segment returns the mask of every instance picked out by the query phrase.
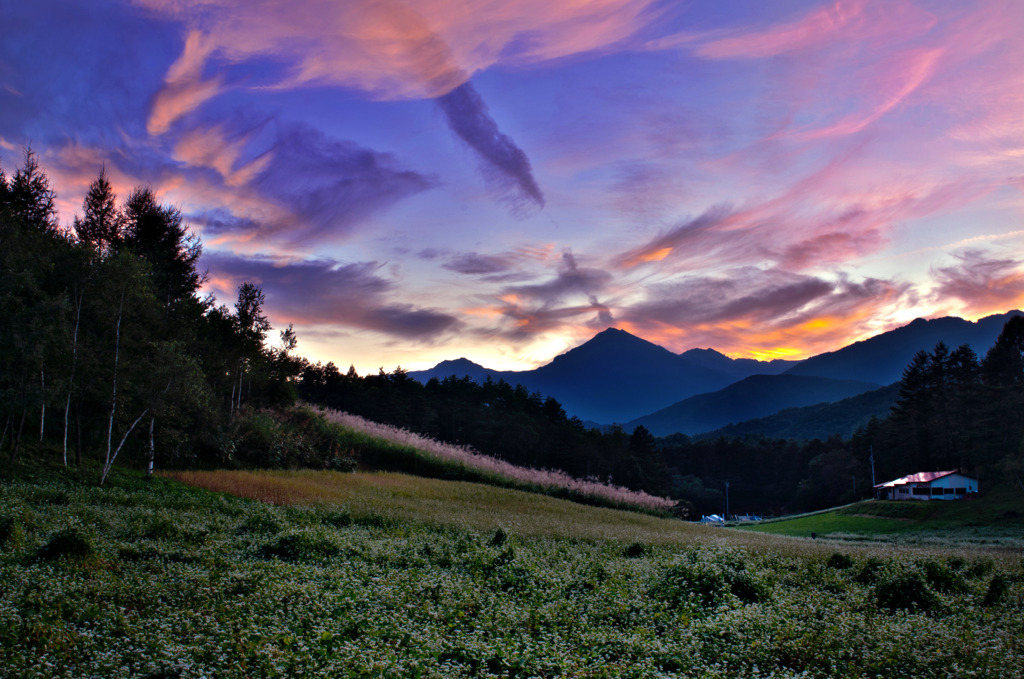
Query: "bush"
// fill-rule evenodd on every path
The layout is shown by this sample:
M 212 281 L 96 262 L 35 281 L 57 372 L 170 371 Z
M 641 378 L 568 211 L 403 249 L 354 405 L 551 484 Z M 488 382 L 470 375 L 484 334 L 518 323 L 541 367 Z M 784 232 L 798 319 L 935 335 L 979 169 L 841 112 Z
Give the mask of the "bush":
M 935 591 L 947 593 L 952 592 L 963 592 L 966 588 L 966 583 L 962 575 L 951 568 L 948 564 L 938 560 L 927 560 L 922 564 L 927 582 Z
M 900 610 L 927 612 L 934 610 L 939 606 L 939 598 L 929 587 L 923 574 L 918 569 L 907 569 L 880 577 L 875 589 L 875 599 L 878 606 L 893 612 Z
M 845 570 L 853 567 L 855 561 L 850 555 L 840 552 L 834 552 L 828 559 L 826 562 L 827 567 L 838 570 Z
M 1005 598 L 1014 580 L 1009 574 L 1003 573 L 997 573 L 990 581 L 984 598 L 981 606 L 988 607 L 1001 603 Z
M 626 547 L 623 551 L 623 556 L 627 558 L 638 558 L 644 556 L 647 552 L 646 546 L 641 542 L 634 542 Z
M 37 558 L 47 561 L 62 560 L 83 560 L 93 555 L 94 551 L 91 543 L 85 534 L 76 528 L 69 528 L 52 535 L 48 542 L 41 547 L 36 554 Z
M 494 532 L 489 542 L 490 546 L 499 547 L 505 544 L 508 539 L 508 535 L 503 529 L 499 528 Z
M 756 603 L 767 599 L 768 589 L 755 573 L 751 572 L 742 556 L 734 550 L 690 550 L 683 559 L 665 570 L 650 593 L 674 606 L 689 602 L 708 608 L 713 608 L 734 598 L 744 603 Z
M 884 562 L 880 559 L 876 557 L 869 557 L 863 564 L 857 574 L 855 579 L 860 583 L 869 585 L 876 582 L 884 566 Z
M 15 550 L 22 546 L 24 539 L 24 532 L 21 521 L 12 516 L 0 516 L 0 549 L 5 550 Z
M 268 510 L 258 510 L 249 514 L 242 523 L 237 526 L 236 533 L 241 534 L 249 534 L 253 533 L 268 534 L 276 534 L 281 532 L 285 527 L 283 521 L 276 515 Z
M 260 550 L 260 555 L 266 558 L 277 558 L 290 561 L 326 559 L 337 555 L 340 550 L 339 546 L 333 537 L 320 530 L 307 529 L 288 532 L 279 536 L 274 540 L 264 545 Z

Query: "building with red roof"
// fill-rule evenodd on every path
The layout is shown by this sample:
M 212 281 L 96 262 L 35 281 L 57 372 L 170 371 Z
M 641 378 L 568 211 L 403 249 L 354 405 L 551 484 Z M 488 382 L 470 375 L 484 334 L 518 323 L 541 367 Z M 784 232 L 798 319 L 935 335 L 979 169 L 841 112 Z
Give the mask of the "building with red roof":
M 873 486 L 876 499 L 904 500 L 959 500 L 975 496 L 978 491 L 978 479 L 962 474 L 958 470 L 948 471 L 922 472 L 906 476 Z

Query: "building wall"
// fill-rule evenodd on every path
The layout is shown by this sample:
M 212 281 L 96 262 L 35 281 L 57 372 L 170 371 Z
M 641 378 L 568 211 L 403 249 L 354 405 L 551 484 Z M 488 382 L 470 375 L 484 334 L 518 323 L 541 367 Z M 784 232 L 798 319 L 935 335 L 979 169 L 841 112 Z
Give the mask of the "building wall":
M 964 499 L 968 494 L 976 493 L 978 489 L 976 480 L 959 474 L 954 474 L 926 483 L 910 484 L 912 488 L 908 499 L 923 500 L 953 500 Z
M 889 494 L 889 499 L 926 501 L 935 500 L 953 500 L 964 499 L 967 495 L 979 492 L 977 480 L 958 474 L 953 474 L 927 483 L 914 483 L 891 487 Z

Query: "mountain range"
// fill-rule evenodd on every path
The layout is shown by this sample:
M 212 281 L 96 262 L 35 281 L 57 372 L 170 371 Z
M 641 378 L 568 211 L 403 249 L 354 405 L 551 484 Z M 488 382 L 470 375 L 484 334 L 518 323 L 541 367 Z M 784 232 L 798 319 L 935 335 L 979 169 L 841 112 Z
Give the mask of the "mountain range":
M 972 322 L 959 318 L 918 319 L 905 326 L 802 361 L 734 359 L 712 349 L 693 349 L 677 354 L 617 328 L 605 329 L 588 341 L 554 358 L 550 363 L 528 371 L 494 371 L 463 358 L 442 362 L 429 370 L 408 372 L 410 377 L 425 382 L 431 378 L 468 377 L 474 381 L 503 380 L 558 399 L 568 413 L 592 424 L 625 423 L 628 431 L 640 423 L 658 436 L 677 432 L 696 434 L 803 406 L 840 401 L 896 383 L 916 352 L 931 349 L 942 340 L 952 349 L 966 343 L 983 357 L 1010 317 L 1023 312 L 1013 311 Z

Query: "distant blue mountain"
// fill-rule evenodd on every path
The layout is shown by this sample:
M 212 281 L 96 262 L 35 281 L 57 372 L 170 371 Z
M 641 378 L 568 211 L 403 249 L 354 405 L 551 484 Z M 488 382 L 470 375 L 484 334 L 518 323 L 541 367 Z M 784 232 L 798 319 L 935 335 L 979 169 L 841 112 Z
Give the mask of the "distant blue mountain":
M 697 395 L 681 401 L 661 410 L 629 422 L 624 426 L 628 432 L 641 424 L 657 437 L 675 433 L 696 434 L 720 428 L 730 424 L 774 414 L 784 409 L 837 401 L 880 388 L 881 385 L 851 380 L 834 380 L 826 378 L 784 374 L 780 375 L 757 375 L 746 378 L 716 392 Z
M 1022 311 L 1012 311 L 1005 314 L 989 316 L 974 322 L 955 317 L 947 317 L 929 320 L 918 319 L 905 326 L 850 345 L 838 350 L 811 357 L 785 371 L 788 375 L 814 376 L 845 380 L 857 380 L 887 385 L 900 380 L 903 371 L 917 352 L 923 350 L 930 352 L 940 340 L 952 350 L 963 344 L 968 344 L 982 358 L 995 341 L 1006 322 L 1014 315 L 1022 315 Z
M 442 362 L 430 370 L 409 372 L 410 377 L 424 382 L 433 377 L 466 376 L 481 383 L 488 375 L 495 380 L 503 379 L 512 384 L 521 384 L 529 389 L 557 399 L 569 414 L 584 420 L 607 423 L 627 421 L 693 395 L 717 390 L 758 371 L 775 373 L 792 366 L 793 362 L 736 361 L 712 350 L 693 350 L 680 355 L 619 329 L 607 329 L 585 343 L 554 358 L 550 363 L 530 371 L 493 371 L 465 359 Z
M 816 438 L 824 440 L 833 435 L 848 438 L 861 428 L 866 426 L 873 416 L 881 420 L 888 416 L 898 397 L 899 383 L 894 384 L 841 400 L 782 410 L 774 414 L 727 425 L 718 429 L 697 434 L 697 438 L 761 436 L 786 439 L 809 440 Z
M 1023 312 L 1014 311 L 973 322 L 953 317 L 928 320 L 919 319 L 903 327 L 800 362 L 778 360 L 769 362 L 730 358 L 712 349 L 691 349 L 680 355 L 619 329 L 606 329 L 585 343 L 554 358 L 550 363 L 530 371 L 493 371 L 464 358 L 443 362 L 428 370 L 408 373 L 419 381 L 456 376 L 483 382 L 488 376 L 556 398 L 568 413 L 585 421 L 608 424 L 615 423 L 642 424 L 656 434 L 705 432 L 750 419 L 768 416 L 784 409 L 836 401 L 896 382 L 917 351 L 931 351 L 937 342 L 944 341 L 951 349 L 967 343 L 983 358 L 1010 317 Z

